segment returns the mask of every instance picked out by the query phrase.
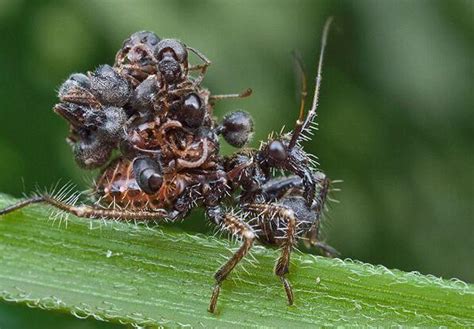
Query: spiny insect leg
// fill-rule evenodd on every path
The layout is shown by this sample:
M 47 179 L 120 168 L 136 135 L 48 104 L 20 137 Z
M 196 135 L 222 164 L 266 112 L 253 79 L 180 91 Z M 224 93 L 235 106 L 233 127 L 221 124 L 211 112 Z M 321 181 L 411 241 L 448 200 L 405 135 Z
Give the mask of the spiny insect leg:
M 288 304 L 292 305 L 294 301 L 294 297 L 291 285 L 285 276 L 289 271 L 290 256 L 292 249 L 296 242 L 296 222 L 297 220 L 294 211 L 284 206 L 276 204 L 255 203 L 246 205 L 244 209 L 260 215 L 267 220 L 274 220 L 277 218 L 285 222 L 287 226 L 284 238 L 281 247 L 281 254 L 276 263 L 274 271 L 277 276 L 279 277 L 283 284 L 288 300 Z
M 221 266 L 214 276 L 216 281 L 211 298 L 209 308 L 209 312 L 214 313 L 216 308 L 218 298 L 220 291 L 220 287 L 222 283 L 230 273 L 248 252 L 251 248 L 256 237 L 256 236 L 251 227 L 242 219 L 232 214 L 227 213 L 221 216 L 216 222 L 224 229 L 232 234 L 242 238 L 243 241 L 240 247 L 226 263 Z
M 36 196 L 31 198 L 20 201 L 3 209 L 0 209 L 0 216 L 1 216 L 22 208 L 31 204 L 37 203 L 44 202 L 44 198 L 40 196 Z
M 110 218 L 121 219 L 144 220 L 155 220 L 167 217 L 167 213 L 164 209 L 159 209 L 152 211 L 132 211 L 124 209 L 106 209 L 89 206 L 86 205 L 74 206 L 64 202 L 58 199 L 45 194 L 46 195 L 36 196 L 19 202 L 4 209 L 0 210 L 0 216 L 22 208 L 30 204 L 43 202 L 61 210 L 79 217 L 88 218 Z

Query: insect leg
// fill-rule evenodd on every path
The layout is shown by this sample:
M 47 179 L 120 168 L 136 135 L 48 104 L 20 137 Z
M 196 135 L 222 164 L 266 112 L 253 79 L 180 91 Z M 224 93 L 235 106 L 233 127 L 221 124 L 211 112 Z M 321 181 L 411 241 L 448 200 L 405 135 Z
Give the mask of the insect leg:
M 31 204 L 37 203 L 44 202 L 43 197 L 40 196 L 36 196 L 31 198 L 20 201 L 14 204 L 3 209 L 0 209 L 0 216 L 1 216 L 22 208 Z
M 313 203 L 311 208 L 316 214 L 316 219 L 312 226 L 306 234 L 307 241 L 310 245 L 307 247 L 315 247 L 319 249 L 326 257 L 335 257 L 340 254 L 337 250 L 324 242 L 319 241 L 319 228 L 327 199 L 330 189 L 331 181 L 323 172 L 319 171 L 314 175 L 318 189 L 315 195 Z
M 303 195 L 309 207 L 313 209 L 318 213 L 318 218 L 320 213 L 324 210 L 324 205 L 330 185 L 330 181 L 325 174 L 320 171 L 316 171 L 310 168 L 303 166 L 299 166 L 301 167 L 297 167 L 294 173 L 302 178 L 303 190 Z M 318 209 L 314 209 L 315 205 Z M 317 202 L 317 205 L 313 204 Z
M 270 180 L 262 186 L 262 191 L 265 196 L 267 200 L 276 200 L 281 198 L 292 189 L 296 188 L 301 190 L 303 185 L 302 179 L 298 176 L 292 175 L 292 176 L 281 178 L 275 178 Z
M 200 85 L 203 79 L 208 67 L 211 65 L 211 61 L 204 55 L 199 51 L 198 50 L 191 47 L 187 47 L 188 51 L 189 50 L 199 57 L 203 62 L 203 64 L 195 66 L 189 68 L 189 70 L 200 70 L 200 73 L 198 77 L 194 80 L 193 85 L 196 86 Z
M 316 248 L 320 249 L 324 256 L 332 258 L 337 257 L 341 254 L 333 247 L 324 242 L 316 241 L 314 245 Z
M 317 171 L 312 175 L 316 186 L 317 191 L 315 193 L 314 200 L 311 209 L 315 211 L 319 220 L 321 216 L 324 211 L 324 207 L 330 190 L 331 183 L 329 178 L 321 171 Z
M 46 194 L 21 201 L 4 209 L 0 210 L 0 216 L 22 208 L 33 203 L 45 203 L 78 217 L 89 218 L 108 218 L 121 219 L 144 220 L 154 220 L 167 217 L 168 213 L 163 209 L 159 209 L 151 211 L 132 211 L 124 209 L 105 209 L 84 205 L 76 206 L 68 204 Z
M 213 213 L 208 209 L 207 214 L 216 223 L 232 234 L 242 238 L 243 241 L 240 247 L 226 263 L 221 266 L 214 276 L 216 281 L 211 298 L 209 308 L 210 313 L 214 313 L 216 308 L 218 298 L 220 291 L 221 284 L 235 267 L 250 250 L 256 237 L 256 235 L 251 227 L 239 217 L 228 213 L 222 215 L 219 211 L 212 209 Z
M 275 220 L 277 218 L 284 221 L 287 225 L 285 235 L 281 247 L 281 254 L 276 263 L 274 271 L 277 276 L 279 277 L 283 284 L 287 297 L 289 305 L 293 305 L 294 297 L 291 285 L 285 276 L 289 271 L 290 255 L 293 247 L 296 243 L 296 224 L 297 219 L 294 211 L 284 206 L 276 204 L 254 203 L 244 206 L 244 209 L 261 216 L 265 219 Z
M 231 94 L 213 95 L 209 96 L 209 100 L 217 100 L 235 98 L 244 98 L 249 96 L 252 94 L 252 90 L 251 88 L 247 88 L 247 89 L 237 94 Z

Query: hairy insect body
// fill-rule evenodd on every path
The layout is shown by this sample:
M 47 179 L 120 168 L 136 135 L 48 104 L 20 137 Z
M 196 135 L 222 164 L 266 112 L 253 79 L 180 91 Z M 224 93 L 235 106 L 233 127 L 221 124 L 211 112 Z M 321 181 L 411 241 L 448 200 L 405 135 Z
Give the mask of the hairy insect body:
M 138 184 L 134 174 L 132 162 L 123 158 L 119 158 L 105 170 L 96 183 L 95 194 L 99 204 L 106 207 L 114 207 L 125 208 L 139 211 L 143 209 L 164 208 L 166 204 L 165 200 L 159 198 L 159 192 L 152 194 L 148 194 L 143 191 Z
M 215 311 L 222 283 L 257 241 L 280 247 L 281 253 L 273 270 L 283 284 L 289 304 L 293 304 L 294 298 L 291 286 L 286 276 L 289 270 L 291 252 L 299 240 L 305 240 L 309 245 L 318 247 L 326 256 L 334 256 L 338 252 L 320 240 L 320 225 L 330 187 L 330 180 L 319 170 L 312 156 L 304 151 L 301 142 L 308 139 L 316 113 L 323 54 L 330 23 L 329 19 L 324 28 L 317 80 L 312 107 L 305 117 L 304 113 L 305 79 L 303 85 L 300 114 L 293 131 L 272 136 L 257 149 L 243 148 L 253 136 L 253 120 L 247 112 L 238 110 L 226 115 L 220 123 L 213 117 L 213 103 L 220 99 L 245 97 L 250 95 L 250 89 L 240 94 L 214 95 L 200 85 L 211 62 L 198 51 L 174 39 L 162 39 L 152 32 L 143 31 L 132 34 L 117 53 L 113 67 L 104 64 L 88 74 L 73 73 L 59 89 L 60 102 L 53 109 L 71 125 L 68 141 L 72 148 L 77 163 L 85 169 L 104 168 L 94 187 L 95 205 L 73 205 L 47 194 L 37 196 L 0 210 L 0 216 L 32 203 L 43 202 L 81 217 L 172 221 L 185 218 L 192 208 L 203 207 L 207 218 L 221 230 L 239 238 L 243 243 L 230 259 L 219 268 L 214 277 L 216 281 L 208 310 Z M 220 153 L 220 136 L 231 145 L 241 149 L 229 156 L 223 157 Z M 189 65 L 188 53 L 194 53 L 203 63 L 196 65 Z

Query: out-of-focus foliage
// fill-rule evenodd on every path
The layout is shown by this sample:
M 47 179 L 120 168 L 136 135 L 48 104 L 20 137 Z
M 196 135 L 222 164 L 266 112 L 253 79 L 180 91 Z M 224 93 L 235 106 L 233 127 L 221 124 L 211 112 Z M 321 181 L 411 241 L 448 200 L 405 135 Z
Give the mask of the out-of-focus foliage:
M 131 32 L 148 28 L 163 37 L 177 37 L 206 54 L 213 62 L 204 84 L 215 93 L 236 92 L 251 86 L 255 93 L 250 99 L 220 102 L 214 112 L 219 118 L 232 109 L 243 108 L 253 115 L 256 125 L 253 147 L 270 132 L 284 125 L 291 127 L 297 115 L 298 101 L 291 51 L 298 48 L 306 64 L 309 77 L 313 77 L 323 21 L 330 15 L 335 15 L 335 23 L 330 35 L 323 75 L 319 114 L 320 132 L 305 147 L 320 157 L 321 166 L 333 179 L 343 179 L 342 191 L 334 195 L 342 204 L 332 204 L 326 227 L 329 242 L 345 256 L 374 264 L 473 281 L 474 219 L 474 23 L 474 7 L 470 1 L 225 1 L 38 1 L 0 0 L 0 191 L 16 195 L 63 180 L 71 179 L 84 189 L 95 175 L 78 169 L 64 140 L 68 126 L 50 110 L 56 101 L 55 90 L 71 72 L 90 70 L 102 63 L 112 63 L 116 51 Z M 199 212 L 185 223 L 188 230 L 204 231 L 208 228 Z M 232 147 L 224 146 L 225 154 L 233 151 Z

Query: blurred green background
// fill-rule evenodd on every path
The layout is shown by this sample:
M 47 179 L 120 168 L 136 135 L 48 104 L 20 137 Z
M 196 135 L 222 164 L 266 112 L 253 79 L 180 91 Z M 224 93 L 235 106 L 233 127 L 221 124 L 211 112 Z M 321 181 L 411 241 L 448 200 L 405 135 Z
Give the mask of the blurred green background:
M 64 139 L 67 133 L 67 124 L 52 112 L 58 86 L 70 73 L 90 70 L 102 63 L 112 64 L 116 50 L 131 32 L 146 29 L 154 31 L 162 37 L 175 37 L 205 53 L 213 62 L 204 84 L 215 93 L 237 92 L 252 87 L 255 95 L 247 99 L 217 103 L 215 114 L 220 117 L 230 110 L 242 108 L 253 114 L 256 127 L 253 147 L 270 132 L 284 125 L 292 127 L 297 115 L 298 101 L 291 51 L 297 48 L 301 53 L 310 78 L 314 77 L 322 27 L 325 19 L 332 14 L 336 17 L 326 53 L 318 121 L 321 127 L 314 140 L 306 144 L 308 150 L 319 156 L 322 169 L 335 179 L 343 179 L 342 191 L 335 196 L 341 203 L 332 205 L 325 228 L 328 242 L 339 250 L 343 256 L 398 269 L 474 281 L 474 146 L 474 6 L 472 1 L 198 1 L 42 1 L 0 0 L 0 191 L 18 196 L 39 186 L 49 186 L 57 181 L 70 179 L 84 189 L 95 174 L 79 170 Z M 7 304 L 0 304 L 0 328 L 47 327 L 90 328 L 112 326 Z M 205 232 L 208 228 L 199 212 L 185 223 L 185 229 Z M 232 153 L 232 148 L 225 145 L 224 153 Z

